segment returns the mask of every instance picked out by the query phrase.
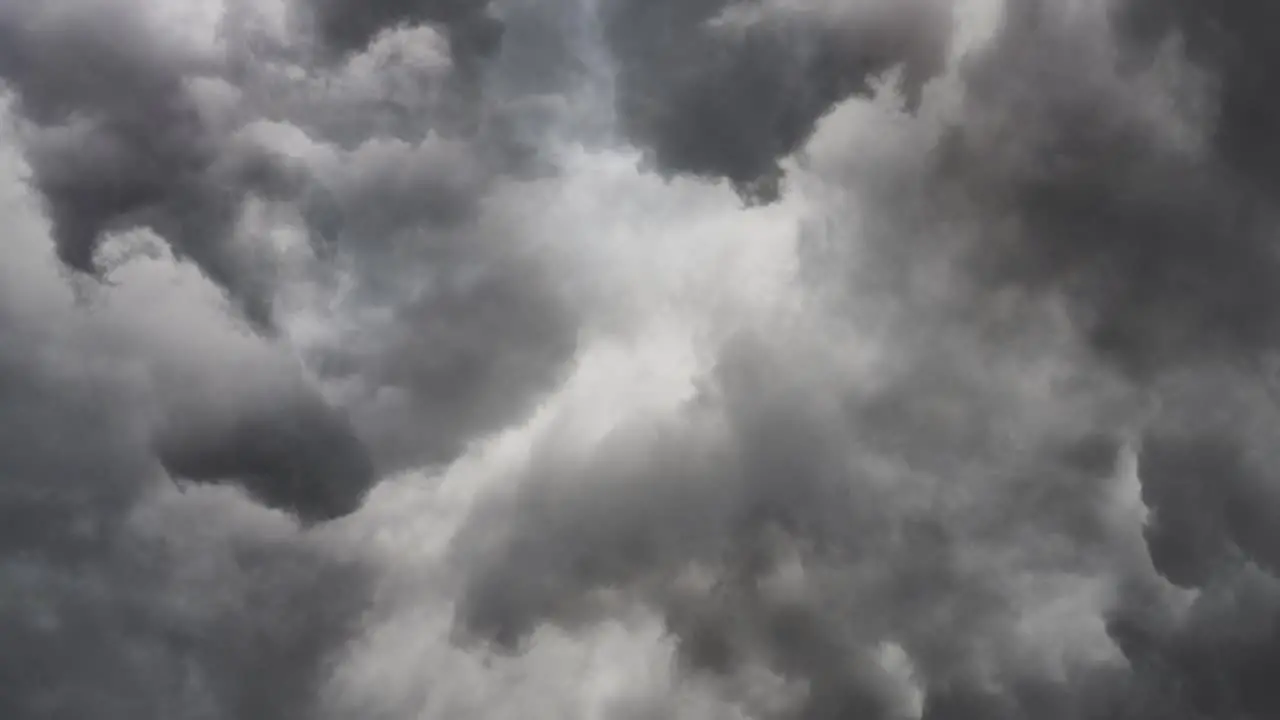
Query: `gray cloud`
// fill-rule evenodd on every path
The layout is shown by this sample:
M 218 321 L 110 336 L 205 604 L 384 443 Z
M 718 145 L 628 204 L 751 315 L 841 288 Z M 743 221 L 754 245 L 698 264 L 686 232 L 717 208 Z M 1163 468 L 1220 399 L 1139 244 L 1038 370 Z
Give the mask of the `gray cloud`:
M 272 446 L 256 457 L 247 455 L 218 413 L 267 416 L 258 423 L 267 439 L 292 425 L 326 418 L 315 390 L 266 342 L 241 328 L 219 290 L 188 263 L 178 263 L 137 237 L 117 237 L 106 243 L 105 285 L 70 286 L 48 239 L 56 221 L 39 217 L 40 197 L 22 182 L 22 169 L 7 133 L 0 168 L 0 198 L 7 218 L 6 261 L 0 272 L 0 329 L 6 340 L 0 350 L 0 521 L 0 635 L 0 713 L 8 717 L 98 718 L 310 718 L 329 663 L 356 632 L 370 580 L 362 559 L 334 557 L 290 515 L 313 519 L 347 511 L 373 480 L 368 473 L 338 473 L 355 437 L 336 423 L 322 446 Z M 264 476 L 226 480 L 274 485 L 279 464 L 301 465 L 295 486 L 255 493 L 280 510 L 263 509 L 239 489 L 193 486 L 179 492 L 154 449 L 158 427 L 187 439 L 200 432 L 200 459 L 234 474 L 262 471 Z M 282 403 L 263 412 L 272 397 Z
M 818 119 L 840 101 L 852 95 L 868 93 L 873 78 L 902 64 L 904 91 L 914 100 L 926 80 L 942 69 L 950 30 L 949 5 L 935 2 L 835 4 L 764 3 L 711 0 L 688 2 L 630 2 L 626 0 L 605 4 L 605 33 L 618 65 L 618 110 L 624 129 L 640 145 L 650 150 L 659 169 L 728 179 L 749 199 L 776 200 L 781 175 L 778 160 L 796 151 L 812 132 Z
M 211 45 L 180 38 L 145 3 L 69 0 L 41 5 L 0 0 L 0 73 L 13 98 L 19 150 L 48 225 L 26 218 L 0 288 L 0 514 L 0 715 L 55 717 L 327 718 L 367 705 L 371 715 L 564 716 L 894 720 L 1267 718 L 1280 708 L 1269 679 L 1277 661 L 1275 392 L 1266 374 L 1276 343 L 1275 201 L 1264 7 L 1246 2 L 1007 3 L 995 34 L 952 68 L 947 60 L 968 4 L 757 0 L 550 2 L 284 1 L 278 18 L 232 2 Z M 697 393 L 665 411 L 614 387 L 591 397 L 594 362 L 688 331 Z M 636 640 L 635 617 L 657 618 L 652 645 L 671 652 L 664 680 L 588 679 L 557 651 L 596 644 L 602 629 Z M 711 234 L 800 235 L 798 269 L 742 269 L 703 247 L 614 248 L 615 238 L 684 232 L 695 245 Z M 573 702 L 525 707 L 517 687 L 540 673 L 563 675 Z M 75 294 L 38 247 L 46 234 L 62 264 L 110 281 Z M 159 235 L 173 254 L 139 252 L 139 229 Z M 727 180 L 753 209 L 703 180 Z
M 541 389 L 553 384 L 576 345 L 574 331 L 558 299 L 525 282 L 518 269 L 500 267 L 480 269 L 478 277 L 462 286 L 425 289 L 421 299 L 398 309 L 390 327 L 349 360 L 359 367 L 361 379 L 382 397 L 354 405 L 355 417 L 366 425 L 373 446 L 391 467 L 423 462 L 444 463 L 456 457 L 473 437 L 499 429 L 514 416 L 531 411 Z
M 354 324 L 315 349 L 317 372 L 349 388 L 342 400 L 382 471 L 453 461 L 471 440 L 501 428 L 532 409 L 539 396 L 553 386 L 576 347 L 575 312 L 556 287 L 553 268 L 521 245 L 518 228 L 479 221 L 480 211 L 493 187 L 520 182 L 503 175 L 501 161 L 489 162 L 479 144 L 432 137 L 415 146 L 398 140 L 373 141 L 354 150 L 329 172 L 320 173 L 313 198 L 305 210 L 310 228 L 330 249 L 332 259 L 356 281 L 350 302 Z
M 1218 83 L 1216 119 L 1211 139 L 1219 156 L 1233 170 L 1273 191 L 1276 178 L 1277 157 L 1274 150 L 1274 135 L 1280 108 L 1276 103 L 1270 76 L 1261 69 L 1272 65 L 1278 55 L 1266 29 L 1277 19 L 1275 6 L 1253 0 L 1231 0 L 1209 4 L 1173 1 L 1161 2 L 1143 2 L 1139 0 L 1120 4 L 1117 13 L 1117 26 L 1143 50 L 1149 50 L 1150 44 L 1175 37 L 1184 44 L 1189 58 L 1212 74 Z
M 962 69 L 960 106 L 919 166 L 907 157 L 873 217 L 865 284 L 851 286 L 840 266 L 810 267 L 812 282 L 830 283 L 853 304 L 877 299 L 900 307 L 894 336 L 908 370 L 878 393 L 855 393 L 782 338 L 726 350 L 714 379 L 715 399 L 666 425 L 638 423 L 617 433 L 585 464 L 538 456 L 521 489 L 483 506 L 456 546 L 467 583 L 456 621 L 470 635 L 518 650 L 544 622 L 576 629 L 640 602 L 663 616 L 689 675 L 732 676 L 760 664 L 808 689 L 794 717 L 1054 718 L 1267 717 L 1277 702 L 1261 679 L 1274 662 L 1273 513 L 1272 398 L 1259 371 L 1274 346 L 1274 209 L 1258 171 L 1232 154 L 1241 129 L 1230 77 L 1215 91 L 1216 66 L 1168 46 L 1135 64 L 1129 35 L 1112 32 L 1102 16 L 1026 2 L 1009 6 L 997 36 Z M 684 106 L 653 90 L 636 94 L 676 123 L 637 137 L 665 169 L 752 180 L 809 136 L 816 118 L 848 90 L 825 97 L 790 131 L 743 141 L 752 152 L 710 159 L 719 146 L 688 127 L 751 128 L 736 116 L 770 102 L 724 103 L 707 84 Z M 689 78 L 715 65 L 710 23 L 722 6 L 640 7 L 616 25 L 624 105 L 649 41 L 681 58 Z M 1143 426 L 1136 480 L 1149 516 L 1143 537 L 1128 534 L 1112 515 L 1132 425 Z M 1035 402 L 1011 389 L 1035 357 L 1078 372 Z M 902 694 L 878 654 L 886 641 L 904 650 L 922 698 L 918 716 L 901 709 Z M 1045 637 L 1028 634 L 1038 607 L 1053 596 L 1082 624 Z M 950 284 L 920 297 L 930 253 L 941 254 Z M 765 48 L 745 56 L 771 73 L 788 65 Z M 1195 589 L 1195 599 L 1180 609 L 1173 586 Z M 1052 328 L 1054 306 L 1067 308 L 1065 325 Z M 1082 586 L 1100 591 L 1069 599 L 1059 594 Z M 1148 401 L 1160 408 L 1149 422 L 1140 416 Z M 1010 296 L 1033 309 L 1009 314 Z M 639 32 L 647 18 L 666 32 Z M 681 84 L 655 80 L 664 93 Z
M 35 184 L 46 200 L 60 257 L 75 270 L 102 273 L 95 255 L 110 233 L 135 227 L 149 227 L 228 292 L 258 327 L 269 332 L 284 259 L 244 222 L 252 200 L 300 205 L 315 251 L 351 265 L 360 302 L 395 316 L 388 327 L 341 340 L 321 370 L 362 387 L 349 408 L 332 409 L 316 397 L 274 399 L 288 408 L 256 407 L 171 427 L 157 443 L 165 463 L 176 475 L 205 481 L 235 476 L 278 505 L 292 492 L 294 509 L 321 516 L 351 509 L 377 466 L 392 470 L 414 461 L 444 462 L 455 456 L 471 436 L 494 429 L 550 382 L 574 345 L 568 315 L 537 270 L 508 255 L 501 238 L 471 238 L 467 229 L 489 189 L 520 162 L 503 129 L 452 116 L 460 107 L 481 101 L 458 93 L 477 86 L 474 63 L 497 48 L 473 49 L 466 39 L 495 22 L 482 5 L 332 4 L 293 8 L 314 20 L 321 40 L 344 55 L 339 65 L 310 66 L 308 57 L 282 46 L 299 38 L 262 29 L 243 13 L 224 17 L 225 47 L 202 53 L 166 39 L 161 24 L 137 6 L 67 1 L 58 12 L 5 5 L 0 21 L 8 37 L 3 68 L 29 126 L 24 147 Z M 396 86 L 426 130 L 386 126 L 383 92 Z M 451 51 L 433 61 L 412 44 L 430 39 L 403 27 L 421 23 L 442 30 Z M 333 488 L 311 497 L 286 489 L 298 473 L 318 478 L 310 489 Z M 338 163 L 327 170 L 297 155 L 300 138 L 305 152 L 329 153 Z M 51 37 L 74 45 L 83 57 L 71 62 L 44 42 Z M 345 426 L 348 410 L 359 416 L 358 441 Z M 90 66 L 101 76 L 86 80 L 75 68 Z M 425 276 L 435 278 L 427 289 L 410 287 Z
M 320 4 L 311 9 L 319 18 L 353 12 L 383 30 L 347 48 L 343 65 L 308 68 L 325 81 L 303 83 L 296 95 L 281 103 L 252 96 L 290 125 L 308 132 L 295 152 L 300 216 L 321 261 L 316 272 L 336 284 L 351 283 L 336 333 L 309 349 L 315 372 L 343 389 L 337 394 L 380 473 L 451 462 L 475 439 L 497 431 L 528 413 L 561 376 L 576 347 L 577 312 L 558 287 L 556 268 L 523 243 L 524 228 L 488 219 L 523 185 L 555 171 L 537 156 L 544 131 L 536 107 L 528 108 L 529 89 L 510 83 L 526 66 L 491 54 L 460 57 L 455 34 L 491 15 L 483 4 L 396 5 Z M 527 18 L 517 24 L 517 45 L 543 42 Z M 266 135 L 262 143 L 290 153 L 291 142 Z M 476 62 L 486 62 L 483 88 Z M 431 45 L 443 37 L 450 44 L 445 50 Z
M 271 161 L 250 147 L 238 147 L 202 106 L 191 85 L 200 79 L 217 77 L 217 60 L 167 39 L 156 23 L 129 3 L 65 0 L 38 5 L 9 1 L 0 6 L 0 75 L 16 93 L 19 109 L 32 124 L 26 148 L 34 184 L 45 196 L 60 257 L 73 270 L 95 272 L 94 253 L 108 232 L 135 227 L 153 227 L 180 254 L 190 258 L 234 296 L 248 316 L 263 327 L 271 323 L 270 273 L 233 242 L 239 209 L 250 191 L 271 189 Z
M 1143 498 L 1151 513 L 1144 532 L 1154 567 L 1172 583 L 1196 592 L 1192 604 L 1176 615 L 1134 599 L 1118 608 L 1110 630 L 1128 657 L 1140 684 L 1153 699 L 1145 717 L 1265 717 L 1280 708 L 1280 697 L 1264 679 L 1275 665 L 1279 645 L 1272 629 L 1277 611 L 1274 523 L 1277 487 L 1273 467 L 1274 396 L 1257 378 L 1237 373 L 1200 374 L 1176 378 L 1164 392 L 1161 413 L 1142 443 L 1140 471 Z
M 1031 2 L 1009 16 L 1010 30 L 972 66 L 966 90 L 970 116 L 954 130 L 940 159 L 959 191 L 977 200 L 984 217 L 1006 218 L 1014 236 L 1002 248 L 978 247 L 979 260 L 995 281 L 1050 288 L 1072 299 L 1097 348 L 1132 373 L 1149 374 L 1183 362 L 1264 352 L 1276 343 L 1276 328 L 1269 309 L 1274 305 L 1277 267 L 1270 240 L 1277 222 L 1274 204 L 1224 159 L 1220 141 L 1229 96 L 1211 90 L 1195 68 L 1167 52 L 1137 66 L 1124 62 L 1124 45 L 1117 49 L 1103 28 L 1087 34 L 1064 27 L 1053 11 Z
M 490 0 L 375 0 L 371 2 L 356 2 L 352 0 L 306 0 L 298 10 L 309 16 L 321 41 L 337 52 L 344 53 L 363 49 L 382 31 L 399 26 L 426 24 L 442 26 L 448 31 L 454 57 L 466 63 L 469 57 L 490 55 L 497 51 L 502 35 L 502 23 L 490 13 Z
M 289 509 L 305 520 L 327 520 L 353 512 L 375 480 L 373 463 L 346 416 L 313 395 L 303 393 L 302 397 L 275 399 L 270 406 L 235 409 L 230 417 L 203 419 L 197 409 L 190 418 L 172 414 L 156 442 L 156 452 L 165 469 L 176 478 L 201 482 L 236 482 L 269 506 Z
M 297 542 L 262 536 L 250 528 L 227 527 L 179 545 L 123 527 L 94 536 L 92 553 L 74 549 L 89 541 L 76 533 L 47 532 L 38 545 L 22 544 L 0 570 L 7 592 L 0 619 L 7 641 L 0 658 L 0 708 L 12 717 L 271 718 L 314 718 L 316 691 L 325 679 L 326 659 L 335 657 L 356 629 L 367 580 L 361 567 L 334 562 Z M 208 525 L 221 509 L 215 504 L 175 521 Z
M 454 168 L 479 163 L 470 181 L 435 165 L 439 155 L 398 156 L 374 121 L 352 127 L 366 150 L 386 141 L 391 147 L 336 184 L 338 225 L 312 228 L 317 250 L 352 266 L 362 307 L 391 308 L 393 326 L 357 352 L 356 382 L 373 397 L 393 385 L 412 386 L 410 409 L 395 416 L 335 405 L 285 347 L 274 306 L 291 259 L 249 228 L 261 206 L 284 205 L 318 181 L 287 133 L 272 135 L 297 107 L 255 103 L 259 74 L 232 74 L 215 50 L 187 46 L 145 8 L 131 3 L 63 2 L 50 7 L 0 2 L 0 70 L 22 121 L 17 136 L 27 165 L 4 168 L 6 184 L 27 171 L 49 224 L 30 221 L 32 199 L 5 185 L 14 235 L 0 300 L 6 344 L 0 352 L 0 408 L 3 514 L 0 619 L 7 640 L 0 654 L 0 713 L 15 717 L 312 718 L 325 715 L 321 691 L 359 626 L 372 593 L 368 565 L 354 552 L 342 557 L 324 544 L 325 529 L 297 527 L 353 513 L 381 473 L 414 461 L 451 459 L 471 434 L 509 421 L 508 407 L 548 378 L 524 368 L 518 349 L 529 343 L 536 367 L 561 361 L 536 356 L 544 342 L 558 348 L 569 331 L 539 297 L 543 287 L 493 244 L 475 249 L 462 229 L 493 177 L 478 143 L 458 144 Z M 79 304 L 36 244 L 47 232 L 63 264 L 110 282 L 80 288 Z M 404 298 L 395 285 L 428 268 L 450 287 L 456 274 L 470 272 L 470 283 Z M 138 228 L 154 231 L 173 251 L 171 258 L 140 245 Z M 247 333 L 229 313 L 221 292 L 256 326 Z M 434 332 L 435 341 L 414 348 L 416 332 Z M 455 55 L 471 29 L 454 32 Z M 457 230 L 447 242 L 432 239 L 449 227 Z M 511 334 L 489 335 L 511 321 Z
M 590 624 L 633 599 L 661 612 L 690 674 L 735 675 L 759 664 L 808 689 L 795 717 L 904 717 L 905 683 L 918 683 L 931 703 L 928 717 L 961 717 L 967 701 L 988 713 L 1006 705 L 1012 718 L 1059 706 L 1079 690 L 1042 676 L 1058 652 L 1070 659 L 1073 642 L 1110 644 L 1099 625 L 1086 640 L 1049 633 L 1032 642 L 1019 635 L 1035 615 L 1035 585 L 1072 587 L 1071 579 L 1125 572 L 1126 538 L 1107 517 L 1109 480 L 1120 461 L 1120 443 L 1086 424 L 1020 429 L 1010 413 L 1025 412 L 1018 398 L 954 367 L 920 366 L 872 398 L 841 386 L 836 368 L 797 367 L 768 341 L 727 347 L 707 400 L 668 426 L 639 424 L 621 430 L 584 466 L 543 459 L 516 493 L 481 509 L 456 549 L 469 578 L 457 620 L 468 636 L 519 649 L 539 623 Z M 884 643 L 892 643 L 910 657 L 910 680 L 884 664 Z M 941 407 L 950 401 L 969 413 L 964 424 L 951 422 Z M 1099 598 L 1078 597 L 1083 618 Z M 1067 633 L 1089 633 L 1088 623 Z
M 438 87 L 448 101 L 436 104 L 430 118 L 417 114 L 403 118 L 410 133 L 426 124 L 438 130 L 467 135 L 474 133 L 489 112 L 483 80 L 486 67 L 501 48 L 505 29 L 503 22 L 492 12 L 490 0 L 375 0 L 369 3 L 350 0 L 297 0 L 292 7 L 301 25 L 309 29 L 319 48 L 321 63 L 347 58 L 374 45 L 389 32 L 417 27 L 432 27 L 445 38 L 452 67 Z
M 36 314 L 27 305 L 43 294 L 38 281 L 20 274 L 28 244 L 13 236 L 0 305 L 5 344 L 0 351 L 0 466 L 5 467 L 0 480 L 0 632 L 6 639 L 0 651 L 0 712 L 8 717 L 93 718 L 313 718 L 315 689 L 324 677 L 324 659 L 338 651 L 356 627 L 368 577 L 359 562 L 334 560 L 301 535 L 286 517 L 249 504 L 240 494 L 198 488 L 182 495 L 173 488 L 151 450 L 146 406 L 130 382 L 121 381 L 128 364 L 107 343 L 92 344 L 73 319 L 49 304 Z M 301 500 L 279 495 L 269 499 L 290 507 Z M 37 264 L 35 277 L 57 278 Z
M 1044 4 L 1030 3 L 1011 17 L 1003 39 L 972 68 L 968 86 L 969 113 L 941 157 L 987 224 L 992 214 L 1013 221 L 999 230 L 1004 245 L 974 244 L 981 281 L 1015 284 L 1065 299 L 1095 352 L 1138 383 L 1159 408 L 1142 440 L 1139 470 L 1143 500 L 1149 510 L 1144 536 L 1153 566 L 1167 581 L 1196 593 L 1189 607 L 1176 612 L 1140 591 L 1113 608 L 1108 629 L 1125 655 L 1131 674 L 1107 707 L 1128 717 L 1264 717 L 1275 712 L 1277 698 L 1261 678 L 1275 662 L 1276 646 L 1269 629 L 1275 616 L 1273 537 L 1276 486 L 1271 449 L 1275 397 L 1266 371 L 1276 345 L 1274 236 L 1277 218 L 1268 156 L 1267 96 L 1257 70 L 1271 51 L 1259 31 L 1268 11 L 1256 3 L 1181 4 L 1119 3 L 1114 35 L 1099 45 L 1097 34 L 1081 35 Z

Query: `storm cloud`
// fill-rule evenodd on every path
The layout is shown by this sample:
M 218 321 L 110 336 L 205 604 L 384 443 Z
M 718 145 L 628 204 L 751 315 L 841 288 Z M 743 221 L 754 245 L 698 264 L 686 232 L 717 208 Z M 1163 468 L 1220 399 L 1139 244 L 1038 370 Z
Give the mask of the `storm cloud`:
M 239 147 L 202 104 L 196 84 L 217 79 L 217 58 L 164 33 L 156 20 L 135 4 L 71 0 L 41 5 L 9 1 L 0 7 L 0 33 L 4 50 L 0 73 L 16 96 L 18 108 L 32 123 L 26 143 L 33 182 L 45 197 L 60 258 L 77 272 L 95 271 L 95 252 L 108 231 L 141 227 L 153 228 L 231 293 L 255 322 L 268 326 L 271 319 L 270 275 L 233 242 L 240 206 L 256 185 L 270 185 L 270 161 L 250 147 Z
M 250 502 L 243 492 L 203 486 L 181 493 L 152 449 L 162 397 L 153 393 L 149 377 L 181 364 L 191 388 L 228 382 L 228 376 L 193 363 L 184 339 L 175 344 L 167 321 L 198 332 L 221 351 L 218 361 L 254 368 L 255 343 L 241 342 L 227 320 L 200 311 L 198 277 L 175 275 L 160 262 L 132 267 L 130 287 L 143 286 L 146 303 L 162 302 L 164 310 L 150 313 L 133 303 L 142 298 L 112 289 L 89 308 L 77 300 L 46 244 L 50 227 L 38 218 L 39 201 L 14 181 L 12 155 L 7 155 L 3 197 L 7 221 L 6 262 L 0 283 L 4 344 L 0 352 L 1 506 L 0 557 L 0 630 L 7 640 L 0 658 L 0 712 L 12 717 L 313 717 L 315 691 L 324 675 L 323 663 L 353 637 L 368 576 L 359 561 L 330 557 L 298 534 L 296 520 Z M 370 478 L 356 474 L 331 479 L 335 486 L 317 491 L 309 478 L 287 492 L 264 493 L 266 500 L 311 519 L 346 511 L 323 494 L 329 488 L 346 500 L 365 491 Z M 287 406 L 259 428 L 266 443 L 292 412 Z M 198 426 L 188 414 L 166 418 L 167 428 L 190 433 Z M 348 451 L 339 444 L 319 453 L 333 459 Z M 207 426 L 201 429 L 210 443 L 228 442 Z M 217 449 L 223 459 L 242 457 L 235 449 Z M 309 397 L 304 385 L 285 393 Z
M 55 0 L 0 0 L 0 198 L 7 223 L 0 303 L 0 714 L 17 718 L 644 718 L 793 720 L 1262 719 L 1280 710 L 1270 677 L 1280 659 L 1276 444 L 1280 216 L 1268 8 L 1245 0 L 908 0 L 420 0 Z
M 874 77 L 899 67 L 906 101 L 917 103 L 922 84 L 943 67 L 950 24 L 948 4 L 929 1 L 836 3 L 738 2 L 731 0 L 698 0 L 694 2 L 621 2 L 605 4 L 604 31 L 618 62 L 618 105 L 623 127 L 638 142 L 652 151 L 656 165 L 666 171 L 728 177 L 749 200 L 776 200 L 782 171 L 777 162 L 799 149 L 823 114 L 848 96 L 868 93 Z

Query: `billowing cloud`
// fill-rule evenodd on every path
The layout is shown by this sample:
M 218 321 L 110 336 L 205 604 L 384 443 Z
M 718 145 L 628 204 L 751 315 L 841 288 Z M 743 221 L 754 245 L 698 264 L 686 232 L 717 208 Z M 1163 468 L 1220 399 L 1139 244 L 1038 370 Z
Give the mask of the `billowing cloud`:
M 225 306 L 204 304 L 218 295 L 208 283 L 163 259 L 133 263 L 105 297 L 86 293 L 79 302 L 58 271 L 48 240 L 49 226 L 38 218 L 39 201 L 16 183 L 15 157 L 6 154 L 2 201 L 7 219 L 6 264 L 0 272 L 0 321 L 6 341 L 0 353 L 0 462 L 4 468 L 0 482 L 0 588 L 0 632 L 7 638 L 0 659 L 0 713 L 13 717 L 298 717 L 311 717 L 326 663 L 354 636 L 368 577 L 360 561 L 334 558 L 299 533 L 294 519 L 251 502 L 243 492 L 202 486 L 180 492 L 153 451 L 161 410 L 171 398 L 154 381 L 178 368 L 184 373 L 183 391 L 199 393 L 236 382 L 221 363 L 261 372 L 263 349 L 228 323 Z M 346 511 L 372 480 L 366 473 L 327 477 L 329 487 L 304 474 L 297 487 L 261 493 L 265 500 L 312 520 Z M 226 427 L 203 425 L 187 414 L 164 418 L 164 429 L 182 433 L 200 431 L 212 454 L 205 457 L 237 474 L 260 457 L 246 456 Z M 284 402 L 252 442 L 270 442 L 292 410 Z M 341 433 L 318 453 L 333 461 L 347 451 Z M 299 384 L 276 397 L 305 403 L 315 392 Z M 282 449 L 275 458 L 308 457 L 315 448 Z M 258 482 L 279 483 L 270 466 Z M 330 490 L 339 493 L 338 502 L 317 495 Z
M 969 195 L 986 223 L 994 217 L 1006 222 L 998 240 L 977 249 L 996 281 L 1053 288 L 1072 298 L 1097 347 L 1131 372 L 1148 373 L 1200 356 L 1221 358 L 1265 351 L 1276 342 L 1271 312 L 1277 267 L 1269 246 L 1276 219 L 1274 205 L 1226 160 L 1217 139 L 1228 119 L 1212 105 L 1220 101 L 1203 69 L 1180 58 L 1175 43 L 1141 63 L 1131 63 L 1106 26 L 1095 19 L 1058 18 L 1071 13 L 1030 3 L 1009 17 L 1009 29 L 972 67 L 967 87 L 970 112 L 948 136 L 939 160 L 959 193 Z
M 1280 654 L 1276 458 L 1276 201 L 1265 7 L 1249 2 L 978 0 L 496 0 L 482 1 L 0 0 L 0 79 L 6 93 L 0 196 L 9 223 L 0 292 L 0 716 L 86 718 L 585 718 L 965 720 L 1271 718 L 1280 706 L 1268 676 Z
M 110 230 L 151 227 L 231 293 L 255 323 L 271 324 L 270 272 L 234 242 L 241 204 L 254 189 L 269 191 L 273 181 L 270 160 L 251 147 L 238 146 L 198 91 L 200 81 L 215 82 L 219 69 L 215 49 L 189 45 L 138 3 L 67 0 L 37 5 L 9 1 L 0 6 L 0 75 L 15 93 L 18 108 L 31 123 L 25 145 L 34 183 L 46 199 L 60 258 L 75 270 L 91 274 L 95 269 L 95 252 Z
M 926 80 L 940 70 L 946 56 L 950 22 L 949 5 L 932 1 L 828 3 L 705 1 L 689 2 L 619 2 L 603 4 L 605 32 L 618 64 L 618 112 L 628 133 L 653 152 L 656 165 L 668 171 L 727 177 L 751 199 L 775 200 L 781 178 L 778 160 L 796 151 L 811 134 L 818 119 L 840 101 L 854 94 L 866 94 L 874 77 L 900 65 L 905 93 L 914 102 Z
M 490 0 L 375 0 L 371 2 L 355 2 L 351 0 L 308 0 L 299 4 L 299 12 L 310 19 L 323 43 L 334 50 L 343 53 L 364 49 L 379 33 L 401 26 L 428 24 L 440 26 L 447 30 L 455 57 L 464 59 L 472 55 L 488 55 L 497 51 L 502 35 L 502 23 L 490 13 Z

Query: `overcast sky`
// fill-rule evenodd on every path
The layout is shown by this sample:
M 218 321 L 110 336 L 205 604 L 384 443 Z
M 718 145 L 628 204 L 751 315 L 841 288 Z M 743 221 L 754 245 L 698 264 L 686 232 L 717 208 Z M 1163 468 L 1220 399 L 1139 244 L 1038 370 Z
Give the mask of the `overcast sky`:
M 24 720 L 1268 720 L 1280 713 L 1280 128 L 1280 5 L 1242 0 L 0 0 L 0 717 Z

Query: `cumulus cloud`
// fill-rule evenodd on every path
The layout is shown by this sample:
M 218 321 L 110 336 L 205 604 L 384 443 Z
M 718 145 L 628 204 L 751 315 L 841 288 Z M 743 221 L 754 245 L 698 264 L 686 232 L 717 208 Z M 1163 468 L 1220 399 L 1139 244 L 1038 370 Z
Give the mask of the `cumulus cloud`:
M 1274 209 L 1242 175 L 1232 171 L 1214 140 L 1226 117 L 1206 106 L 1215 101 L 1201 68 L 1177 59 L 1176 39 L 1171 37 L 1163 53 L 1135 66 L 1122 60 L 1123 50 L 1099 31 L 1083 34 L 1071 26 L 1098 27 L 1085 19 L 1056 20 L 1055 11 L 1026 9 L 1008 19 L 1011 29 L 970 72 L 972 115 L 948 136 L 944 160 L 964 193 L 976 197 L 983 213 L 1009 219 L 1008 245 L 983 260 L 999 280 L 1052 287 L 1074 297 L 1097 348 L 1134 373 L 1149 373 L 1197 355 L 1229 357 L 1266 351 L 1276 333 L 1269 312 L 1276 268 L 1267 240 L 1275 221 Z M 1068 57 L 1075 57 L 1071 72 L 1062 72 Z
M 95 269 L 95 251 L 109 230 L 152 227 L 232 294 L 255 323 L 270 324 L 269 272 L 234 242 L 239 208 L 249 192 L 272 185 L 270 161 L 254 148 L 238 146 L 201 100 L 194 85 L 204 78 L 217 78 L 218 60 L 214 49 L 186 44 L 169 32 L 162 21 L 138 3 L 69 0 L 38 5 L 9 1 L 0 7 L 0 34 L 5 48 L 0 73 L 15 94 L 18 108 L 31 123 L 25 145 L 34 183 L 45 197 L 60 258 L 73 269 L 91 274 Z
M 0 295 L 0 715 L 73 718 L 584 718 L 977 720 L 1265 718 L 1280 708 L 1268 676 L 1280 652 L 1275 460 L 1277 231 L 1266 8 L 1255 2 L 976 0 L 494 0 L 480 1 L 0 0 L 0 76 L 6 95 L 0 194 L 9 223 Z
M 843 6 L 833 3 L 762 3 L 711 0 L 694 2 L 621 2 L 605 4 L 605 32 L 618 64 L 618 112 L 625 130 L 653 153 L 655 163 L 664 170 L 730 178 L 749 199 L 776 200 L 780 175 L 779 160 L 797 150 L 813 130 L 818 119 L 840 101 L 854 94 L 868 93 L 872 78 L 900 65 L 907 99 L 914 101 L 926 81 L 942 67 L 949 35 L 949 5 L 935 2 L 856 2 Z
M 344 53 L 362 49 L 381 33 L 396 26 L 430 24 L 446 28 L 455 57 L 466 58 L 472 54 L 485 55 L 494 53 L 502 37 L 502 23 L 489 12 L 489 0 L 430 0 L 423 2 L 408 0 L 376 0 L 372 2 L 354 2 L 350 0 L 312 0 L 299 4 L 299 11 L 309 16 L 321 41 L 337 52 Z
M 0 712 L 13 717 L 309 717 L 326 662 L 353 635 L 367 576 L 359 563 L 328 555 L 306 540 L 289 517 L 250 502 L 242 492 L 204 486 L 180 493 L 152 448 L 170 397 L 160 377 L 181 370 L 185 393 L 209 392 L 236 382 L 222 363 L 260 371 L 263 348 L 235 330 L 223 305 L 202 303 L 218 296 L 207 282 L 163 259 L 133 265 L 120 287 L 78 300 L 57 268 L 38 200 L 17 183 L 16 158 L 6 154 L 3 200 L 7 220 L 6 265 L 0 273 L 0 316 L 6 341 L 0 359 L 1 506 L 0 557 L 0 628 L 7 640 L 0 656 Z M 309 477 L 282 492 L 268 467 L 262 478 L 265 500 L 311 519 L 347 511 L 346 503 L 366 489 L 370 477 L 347 473 L 328 488 Z M 164 417 L 164 431 L 202 432 L 213 463 L 231 464 L 229 476 L 263 456 L 245 458 L 228 428 L 201 424 L 209 408 Z M 260 427 L 254 442 L 271 444 L 295 412 L 286 401 Z M 281 393 L 278 381 L 275 398 L 298 403 L 316 395 L 300 382 Z M 313 448 L 267 450 L 265 458 L 310 457 Z M 332 460 L 349 450 L 331 440 L 319 453 Z M 218 352 L 215 359 L 192 352 L 192 340 Z M 141 285 L 146 297 L 130 297 Z

